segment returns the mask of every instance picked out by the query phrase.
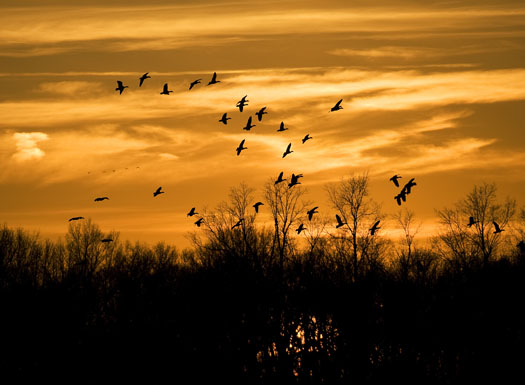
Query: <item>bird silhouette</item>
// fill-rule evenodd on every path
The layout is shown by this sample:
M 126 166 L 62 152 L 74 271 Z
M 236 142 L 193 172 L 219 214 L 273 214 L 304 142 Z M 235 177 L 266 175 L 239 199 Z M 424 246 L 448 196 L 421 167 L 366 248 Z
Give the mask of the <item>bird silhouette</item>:
M 302 223 L 301 223 L 299 227 L 296 230 L 299 235 L 303 230 L 307 230 L 306 229 Z
M 229 120 L 232 118 L 228 117 L 227 118 L 227 113 L 225 113 L 221 116 L 223 117 L 218 121 L 221 122 L 226 125 L 227 124 L 227 120 Z
M 168 90 L 168 83 L 165 83 L 163 87 L 163 91 L 159 94 L 164 95 L 168 95 L 172 92 L 174 91 Z
M 313 139 L 311 136 L 310 137 L 308 133 L 302 140 L 303 145 L 307 140 Z
M 152 77 L 148 76 L 149 72 L 148 72 L 144 74 L 138 79 L 140 80 L 139 85 L 140 88 L 145 80 L 150 78 Z
M 251 115 L 248 119 L 247 123 L 245 127 L 243 127 L 243 129 L 249 131 L 251 128 L 256 126 L 257 125 L 252 125 L 252 119 Z
M 124 86 L 122 82 L 122 81 L 118 80 L 120 81 L 117 81 L 118 86 L 115 90 L 115 91 L 119 90 L 121 95 L 125 88 L 128 88 L 128 86 Z
M 244 218 L 240 218 L 242 219 L 239 219 L 237 223 L 236 223 L 231 227 L 232 231 L 233 229 L 240 226 L 244 220 Z
M 214 72 L 212 78 L 208 84 L 206 85 L 210 85 L 215 84 L 221 82 L 216 80 L 217 76 L 216 72 Z
M 192 82 L 191 83 L 189 87 L 189 91 L 190 90 L 196 85 L 199 84 L 202 79 L 198 79 Z
M 77 217 L 73 217 L 68 220 L 69 222 L 83 219 L 85 218 L 81 216 Z
M 285 152 L 283 153 L 282 158 L 283 158 L 287 155 L 293 153 L 291 152 L 295 152 L 289 149 L 291 149 L 291 145 L 293 144 L 289 143 Z
M 336 217 L 337 223 L 336 228 L 339 228 L 348 223 L 342 221 L 341 217 L 337 214 L 335 215 Z
M 193 223 L 198 227 L 200 227 L 202 223 L 204 220 L 204 218 L 200 218 L 195 222 Z
M 378 222 L 375 222 L 373 226 L 369 229 L 371 236 L 374 236 L 375 232 L 381 228 L 379 226 L 380 220 L 376 221 Z
M 266 107 L 261 108 L 255 115 L 258 117 L 258 121 L 262 121 L 262 118 L 264 114 L 268 114 L 267 113 L 266 111 L 265 113 Z
M 473 217 L 471 215 L 469 218 L 469 224 L 468 222 L 467 226 L 470 227 L 473 225 L 478 223 L 478 221 L 475 221 Z
M 307 211 L 309 221 L 311 221 L 312 218 L 315 213 L 317 213 L 319 212 L 315 210 L 319 207 L 317 206 Z
M 191 216 L 190 217 L 194 215 L 195 215 L 199 214 L 195 211 L 195 207 L 192 207 L 190 211 L 187 214 L 187 216 Z
M 393 198 L 397 200 L 398 205 L 401 205 L 401 201 L 406 202 L 406 193 L 404 189 L 398 194 Z
M 414 182 L 413 182 L 415 178 L 411 178 L 405 185 L 403 188 L 407 195 L 411 193 L 411 189 L 412 187 L 418 185 Z
M 247 97 L 247 95 L 245 95 L 241 100 L 237 102 L 236 107 L 238 107 L 241 113 L 242 111 L 243 113 L 243 108 L 249 104 L 246 102 L 250 101 L 246 99 Z
M 498 234 L 505 230 L 500 228 L 498 224 L 494 221 L 493 220 L 493 224 L 495 228 L 494 234 Z
M 285 179 L 281 178 L 283 177 L 283 172 L 281 171 L 277 179 L 274 183 L 275 185 L 286 180 L 286 177 Z
M 331 112 L 333 112 L 344 108 L 340 105 L 343 99 L 339 100 L 334 106 L 334 107 L 331 108 Z
M 396 174 L 397 175 L 392 176 L 389 180 L 393 182 L 396 187 L 399 187 L 399 184 L 398 179 L 403 177 Z
M 299 178 L 303 177 L 303 174 L 300 174 L 296 175 L 292 173 L 291 180 L 291 181 L 288 185 L 289 188 L 293 187 L 294 185 L 301 184 L 298 180 Z
M 162 187 L 158 187 L 158 188 L 153 194 L 154 197 L 158 196 L 157 195 L 165 193 L 164 191 L 161 191 Z
M 93 200 L 96 202 L 105 200 L 109 200 L 109 199 L 108 197 L 98 197 Z
M 256 214 L 257 212 L 258 214 L 259 206 L 264 205 L 262 202 L 258 202 L 253 205 L 253 206 L 255 210 Z
M 242 152 L 240 151 L 247 149 L 247 147 L 243 147 L 244 143 L 245 143 L 245 139 L 244 138 L 236 149 L 237 155 L 237 156 Z
M 113 239 L 109 238 L 105 238 L 101 240 L 102 243 L 106 243 L 113 242 Z
M 281 132 L 289 129 L 284 126 L 284 122 L 281 122 L 280 125 L 279 130 L 278 128 L 277 132 Z

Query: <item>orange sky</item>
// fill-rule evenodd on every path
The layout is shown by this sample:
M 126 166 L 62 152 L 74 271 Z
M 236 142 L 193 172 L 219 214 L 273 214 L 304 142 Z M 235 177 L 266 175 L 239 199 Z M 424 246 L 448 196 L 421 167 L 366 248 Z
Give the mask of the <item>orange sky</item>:
M 496 182 L 501 199 L 508 194 L 525 204 L 525 132 L 523 122 L 525 91 L 525 8 L 520 1 L 342 1 L 244 1 L 169 1 L 64 1 L 4 1 L 0 18 L 0 222 L 39 231 L 44 236 L 56 237 L 67 232 L 68 218 L 75 216 L 91 217 L 104 231 L 118 230 L 124 239 L 152 241 L 163 240 L 186 246 L 186 233 L 197 230 L 186 214 L 191 207 L 211 209 L 227 197 L 229 188 L 245 181 L 263 201 L 263 183 L 279 174 L 304 173 L 302 183 L 322 214 L 333 217 L 324 186 L 351 174 L 368 172 L 371 178 L 371 196 L 382 204 L 385 214 L 393 214 L 399 209 L 393 198 L 397 191 L 388 178 L 396 173 L 419 183 L 406 204 L 429 229 L 436 220 L 435 210 L 459 201 L 477 183 Z M 249 132 L 242 130 L 248 117 L 265 105 L 269 113 Z M 249 104 L 241 114 L 234 104 L 247 93 Z M 245 138 L 248 149 L 236 157 L 235 148 Z M 329 109 L 342 97 L 344 109 L 330 114 Z M 120 96 L 115 90 L 117 79 L 129 86 Z M 139 89 L 138 77 L 148 71 L 151 77 Z M 221 83 L 205 87 L 215 70 Z M 283 159 L 281 155 L 290 141 L 295 152 Z M 226 126 L 217 121 L 225 111 L 232 118 Z M 170 96 L 159 95 L 166 81 L 173 92 Z M 167 192 L 153 199 L 152 192 L 160 185 Z M 188 91 L 189 82 L 201 77 L 203 83 Z M 300 140 L 308 132 L 314 139 L 302 145 Z M 110 201 L 92 202 L 96 196 L 110 196 Z M 282 120 L 290 130 L 276 133 Z M 382 229 L 396 227 L 393 220 Z

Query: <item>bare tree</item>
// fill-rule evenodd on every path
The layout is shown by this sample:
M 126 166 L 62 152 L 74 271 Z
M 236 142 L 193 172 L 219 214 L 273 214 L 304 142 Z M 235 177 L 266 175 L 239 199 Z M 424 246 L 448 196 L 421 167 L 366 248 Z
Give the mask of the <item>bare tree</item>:
M 101 241 L 104 235 L 98 225 L 94 224 L 89 217 L 88 219 L 82 221 L 70 223 L 66 237 L 66 248 L 68 252 L 69 260 L 69 267 L 81 272 L 84 275 L 92 275 L 99 266 L 102 261 L 102 257 L 104 249 L 104 245 Z
M 502 203 L 497 202 L 496 185 L 484 183 L 480 186 L 474 186 L 473 190 L 463 199 L 455 204 L 453 209 L 438 210 L 438 214 L 446 231 L 440 235 L 441 240 L 456 257 L 467 258 L 480 258 L 483 266 L 487 265 L 490 259 L 494 256 L 501 241 L 501 235 L 494 232 L 494 221 L 503 229 L 509 223 L 515 213 L 516 201 L 508 198 Z M 467 222 L 471 216 L 473 222 L 469 227 Z

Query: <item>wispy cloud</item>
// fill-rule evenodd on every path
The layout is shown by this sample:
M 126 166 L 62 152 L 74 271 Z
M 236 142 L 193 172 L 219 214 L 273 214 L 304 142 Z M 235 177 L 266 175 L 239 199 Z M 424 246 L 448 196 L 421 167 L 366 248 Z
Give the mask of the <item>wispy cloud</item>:
M 18 161 L 25 161 L 38 159 L 42 158 L 46 154 L 38 147 L 38 143 L 49 139 L 47 134 L 40 132 L 33 132 L 29 133 L 25 132 L 13 133 L 13 138 L 15 142 L 16 150 L 17 151 L 13 154 L 13 158 Z

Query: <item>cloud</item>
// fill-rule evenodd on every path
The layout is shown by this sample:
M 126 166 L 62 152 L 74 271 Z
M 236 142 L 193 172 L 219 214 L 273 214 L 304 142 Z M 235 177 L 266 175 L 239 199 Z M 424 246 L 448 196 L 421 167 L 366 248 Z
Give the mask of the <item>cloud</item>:
M 160 153 L 159 156 L 161 159 L 166 160 L 176 160 L 180 158 L 179 156 L 169 153 Z
M 42 158 L 45 154 L 38 146 L 38 142 L 47 140 L 49 139 L 47 134 L 40 132 L 33 132 L 31 133 L 14 133 L 13 136 L 17 150 L 16 154 L 13 154 L 13 158 L 19 161 L 24 161 Z
M 96 91 L 100 91 L 102 88 L 102 83 L 98 82 L 76 81 L 62 81 L 58 82 L 49 82 L 41 83 L 38 88 L 39 92 L 51 94 L 55 94 L 67 96 L 82 95 L 80 96 L 85 97 L 92 94 Z

